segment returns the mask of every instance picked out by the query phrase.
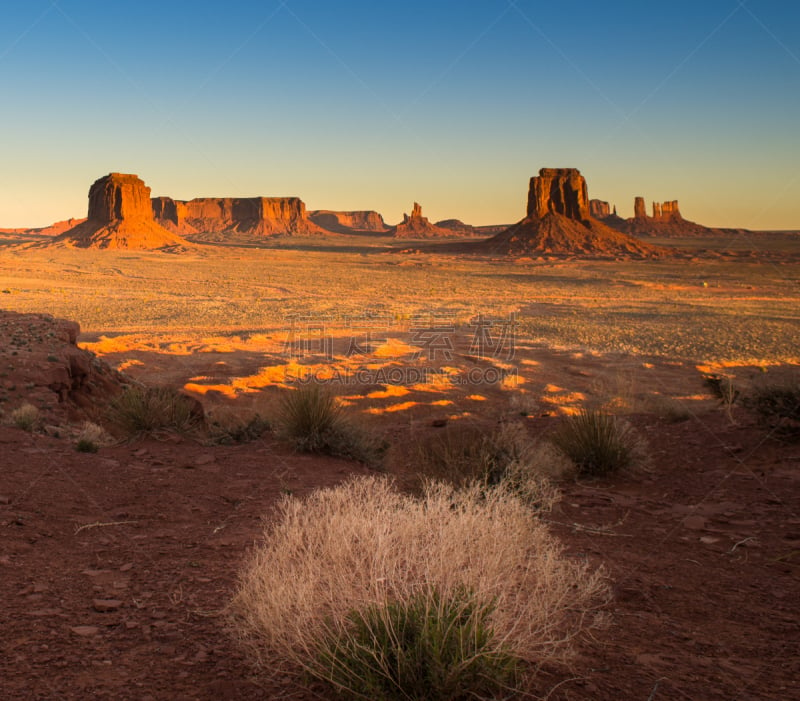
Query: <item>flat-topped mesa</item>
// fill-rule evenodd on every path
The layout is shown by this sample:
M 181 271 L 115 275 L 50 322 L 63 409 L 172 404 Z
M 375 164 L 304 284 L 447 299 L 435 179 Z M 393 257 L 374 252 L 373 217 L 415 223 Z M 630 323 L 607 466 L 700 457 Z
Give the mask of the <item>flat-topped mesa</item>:
M 336 233 L 363 232 L 373 232 L 377 233 L 386 232 L 388 228 L 381 214 L 375 211 L 344 211 L 316 210 L 308 214 L 310 221 L 328 231 Z
M 638 197 L 638 195 L 635 199 L 634 208 L 634 219 L 647 219 L 647 215 L 645 201 L 643 197 Z
M 140 249 L 163 248 L 179 248 L 188 246 L 187 242 L 170 231 L 156 223 L 150 197 L 150 188 L 135 174 L 111 173 L 96 180 L 89 189 L 88 216 L 87 220 L 70 229 L 55 240 L 79 247 L 92 248 Z
M 542 218 L 548 214 L 558 214 L 574 220 L 580 221 L 589 217 L 590 213 L 587 184 L 577 168 L 542 168 L 537 176 L 532 177 L 530 181 L 527 210 L 527 217 Z
M 154 214 L 163 225 L 186 235 L 193 234 L 199 239 L 213 237 L 224 239 L 223 234 L 234 234 L 249 237 L 258 237 L 274 235 L 319 233 L 321 229 L 308 219 L 305 205 L 298 197 L 198 198 L 188 201 L 180 201 L 165 197 L 153 198 L 151 205 Z
M 590 216 L 599 219 L 603 219 L 611 216 L 611 207 L 608 202 L 595 199 L 591 199 L 589 202 L 589 208 Z

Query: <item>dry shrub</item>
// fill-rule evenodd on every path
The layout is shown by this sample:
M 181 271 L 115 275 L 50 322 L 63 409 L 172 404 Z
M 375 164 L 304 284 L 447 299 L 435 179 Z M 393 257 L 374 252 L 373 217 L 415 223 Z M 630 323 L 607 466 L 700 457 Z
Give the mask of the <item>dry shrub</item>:
M 203 423 L 202 411 L 197 402 L 171 387 L 157 387 L 131 386 L 113 399 L 109 409 L 109 419 L 116 424 L 128 435 L 135 435 L 165 431 L 169 432 L 188 433 L 198 429 Z
M 258 439 L 271 428 L 268 420 L 258 412 L 245 412 L 232 410 L 218 409 L 209 413 L 208 418 L 209 437 L 211 442 L 218 445 L 227 445 L 247 443 Z
M 533 442 L 521 423 L 504 421 L 488 428 L 467 422 L 450 424 L 443 429 L 430 434 L 416 442 L 407 459 L 416 473 L 416 490 L 421 489 L 429 481 L 445 482 L 457 488 L 478 484 L 485 488 L 505 483 L 530 503 L 548 510 L 557 498 L 557 492 L 550 481 L 564 476 L 570 469 L 570 464 L 554 451 Z
M 243 573 L 231 609 L 232 627 L 264 674 L 274 677 L 307 674 L 331 684 L 349 698 L 374 698 L 360 695 L 357 678 L 344 683 L 330 659 L 331 640 L 344 647 L 358 638 L 359 619 L 373 618 L 372 611 L 391 611 L 392 605 L 408 611 L 421 601 L 430 608 L 435 600 L 470 606 L 486 614 L 481 627 L 492 634 L 482 647 L 482 655 L 511 656 L 519 666 L 518 686 L 543 663 L 563 661 L 571 656 L 573 640 L 593 623 L 592 610 L 608 592 L 601 574 L 584 564 L 564 557 L 560 546 L 526 504 L 507 488 L 454 490 L 450 485 L 429 483 L 421 499 L 397 491 L 389 480 L 371 477 L 352 480 L 335 488 L 316 491 L 305 500 L 285 496 L 278 508 L 276 517 Z
M 692 417 L 692 412 L 686 402 L 675 398 L 661 395 L 653 395 L 646 404 L 645 409 L 650 412 L 669 423 L 679 423 L 687 421 Z
M 800 381 L 796 378 L 785 382 L 758 387 L 751 395 L 745 398 L 745 405 L 757 414 L 761 423 L 768 427 L 777 436 L 793 439 L 800 438 Z
M 566 417 L 550 437 L 551 442 L 564 453 L 575 465 L 579 473 L 584 475 L 599 476 L 634 467 L 644 461 L 644 455 L 641 442 L 628 423 L 602 411 L 582 409 L 577 415 Z
M 38 408 L 30 403 L 26 402 L 11 412 L 10 419 L 13 425 L 25 431 L 32 432 L 38 424 L 41 418 L 41 414 Z
M 76 449 L 78 452 L 93 453 L 98 452 L 100 447 L 109 445 L 114 442 L 112 437 L 106 432 L 104 428 L 92 422 L 86 421 L 82 425 L 76 439 Z
M 323 454 L 354 459 L 369 465 L 376 465 L 380 462 L 385 446 L 382 441 L 355 424 L 343 412 L 337 397 L 326 387 L 317 383 L 308 383 L 285 393 L 279 405 L 276 425 L 278 435 L 286 439 L 300 452 Z

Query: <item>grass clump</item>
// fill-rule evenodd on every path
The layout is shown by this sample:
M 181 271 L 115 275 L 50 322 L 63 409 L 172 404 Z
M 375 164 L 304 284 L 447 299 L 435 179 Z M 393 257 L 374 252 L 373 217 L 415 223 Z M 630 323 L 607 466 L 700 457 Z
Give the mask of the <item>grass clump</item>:
M 490 619 L 494 605 L 480 601 L 473 592 L 463 589 L 444 596 L 434 589 L 411 596 L 408 601 L 369 605 L 349 612 L 341 630 L 330 632 L 320 643 L 319 665 L 327 671 L 327 681 L 341 696 L 392 701 L 442 699 L 456 701 L 490 696 L 495 692 L 512 687 L 519 676 L 519 660 L 495 641 Z
M 800 438 L 800 382 L 795 381 L 761 387 L 754 391 L 752 395 L 745 400 L 745 404 L 756 413 L 760 421 L 769 428 L 777 435 L 793 439 Z
M 270 429 L 270 424 L 268 420 L 256 412 L 249 416 L 242 416 L 232 413 L 221 413 L 217 412 L 209 418 L 209 428 L 210 440 L 213 444 L 222 445 L 242 444 L 254 441 L 261 437 L 264 433 Z
M 372 477 L 355 479 L 337 487 L 314 492 L 304 500 L 286 495 L 241 577 L 231 609 L 231 626 L 263 673 L 278 680 L 288 674 L 301 680 L 308 675 L 329 685 L 338 694 L 349 699 L 428 699 L 481 698 L 524 688 L 539 664 L 569 659 L 573 640 L 590 626 L 590 613 L 607 591 L 601 576 L 582 562 L 563 557 L 561 547 L 527 505 L 507 488 L 454 490 L 450 485 L 430 483 L 420 498 L 399 492 L 389 480 Z
M 610 414 L 597 410 L 582 409 L 577 415 L 567 417 L 550 437 L 551 442 L 567 456 L 575 465 L 580 475 L 599 476 L 633 467 L 642 458 L 640 444 L 630 425 Z
M 505 484 L 535 505 L 549 508 L 556 499 L 556 492 L 548 479 L 563 476 L 565 465 L 558 458 L 534 443 L 523 426 L 518 422 L 503 421 L 488 427 L 466 422 L 453 423 L 418 440 L 406 459 L 414 469 L 416 476 L 415 488 L 418 492 L 428 481 L 442 481 L 459 489 L 476 483 L 484 488 Z
M 126 389 L 111 401 L 110 408 L 110 419 L 130 435 L 168 431 L 187 433 L 198 428 L 202 422 L 202 410 L 198 409 L 197 403 L 173 388 L 162 387 L 133 386 Z
M 385 447 L 381 441 L 355 425 L 346 417 L 336 396 L 326 386 L 316 383 L 308 383 L 285 393 L 279 404 L 276 423 L 278 435 L 286 439 L 300 452 L 323 454 L 349 458 L 371 465 L 379 463 Z
M 88 453 L 97 453 L 100 447 L 111 444 L 113 440 L 103 427 L 91 422 L 85 421 L 81 427 L 76 439 L 75 448 L 77 452 Z
M 41 415 L 39 409 L 30 403 L 26 402 L 14 410 L 10 414 L 10 419 L 13 425 L 28 432 L 32 432 L 39 423 Z

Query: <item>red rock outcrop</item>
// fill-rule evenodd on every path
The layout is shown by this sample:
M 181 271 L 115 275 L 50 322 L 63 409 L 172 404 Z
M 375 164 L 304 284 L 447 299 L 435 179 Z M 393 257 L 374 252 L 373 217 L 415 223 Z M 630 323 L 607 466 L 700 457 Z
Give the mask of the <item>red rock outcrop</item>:
M 581 220 L 590 217 L 588 192 L 585 180 L 578 170 L 574 168 L 542 168 L 537 176 L 532 177 L 530 181 L 527 211 L 527 216 L 541 218 L 548 214 L 554 214 L 561 215 L 574 220 Z
M 297 197 L 205 198 L 196 198 L 189 201 L 181 201 L 161 197 L 152 199 L 151 208 L 162 225 L 197 240 L 214 241 L 248 241 L 276 235 L 298 235 L 322 233 L 322 229 L 308 218 L 304 203 Z
M 668 251 L 644 243 L 611 227 L 591 216 L 586 181 L 576 168 L 544 169 L 530 181 L 528 203 L 528 217 L 475 247 L 488 252 L 524 256 L 551 257 L 574 256 L 600 258 L 648 258 L 666 256 Z
M 452 230 L 436 226 L 430 222 L 427 218 L 422 215 L 422 208 L 416 201 L 414 203 L 411 215 L 404 214 L 404 218 L 402 223 L 393 228 L 392 235 L 397 238 L 441 238 L 452 237 L 460 234 Z
M 43 423 L 57 425 L 69 420 L 93 417 L 102 414 L 109 401 L 120 391 L 128 380 L 104 362 L 76 345 L 80 329 L 76 322 L 60 319 L 44 314 L 18 313 L 0 310 L 0 335 L 5 346 L 11 350 L 15 357 L 14 363 L 5 368 L 4 378 L 0 383 L 0 389 L 5 393 L 8 387 L 26 388 L 18 400 L 36 404 L 42 413 Z
M 645 201 L 643 197 L 636 197 L 634 205 L 634 219 L 646 219 L 647 217 Z
M 667 201 L 659 204 L 654 201 L 653 205 L 654 212 L 653 217 L 664 221 L 677 220 L 682 219 L 679 209 L 679 205 L 677 200 Z
M 88 220 L 70 229 L 55 240 L 83 248 L 154 249 L 175 249 L 189 246 L 186 241 L 155 222 L 150 199 L 150 189 L 137 175 L 112 173 L 95 181 L 89 190 Z
M 599 219 L 603 219 L 611 215 L 611 208 L 608 202 L 595 199 L 589 200 L 589 210 L 590 216 Z M 614 208 L 614 212 L 616 215 L 616 208 Z
M 335 233 L 382 233 L 388 230 L 382 215 L 375 211 L 343 211 L 317 210 L 309 213 L 308 218 L 315 224 L 323 229 Z
M 647 216 L 643 197 L 635 197 L 634 218 L 609 223 L 624 232 L 639 236 L 684 236 L 715 235 L 714 230 L 683 218 L 681 214 L 677 200 L 652 203 L 652 217 Z

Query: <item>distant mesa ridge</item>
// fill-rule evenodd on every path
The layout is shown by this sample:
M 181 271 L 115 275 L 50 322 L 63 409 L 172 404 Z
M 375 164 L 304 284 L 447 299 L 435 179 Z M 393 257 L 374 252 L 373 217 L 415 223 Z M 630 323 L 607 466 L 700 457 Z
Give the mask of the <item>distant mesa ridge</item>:
M 381 214 L 375 211 L 368 210 L 362 211 L 346 211 L 316 210 L 309 213 L 309 219 L 318 226 L 328 231 L 339 233 L 367 232 L 382 233 L 387 232 L 388 228 Z
M 318 210 L 307 212 L 305 203 L 299 197 L 202 197 L 186 201 L 164 196 L 152 198 L 150 188 L 136 175 L 113 172 L 94 181 L 89 191 L 87 220 L 70 219 L 42 229 L 0 230 L 0 233 L 23 233 L 45 237 L 58 243 L 80 247 L 181 249 L 193 245 L 189 241 L 253 243 L 270 236 L 363 233 L 387 234 L 400 239 L 434 239 L 473 236 L 488 236 L 485 241 L 464 244 L 511 254 L 635 256 L 648 257 L 665 254 L 665 250 L 645 244 L 637 236 L 672 236 L 713 235 L 727 230 L 710 229 L 683 218 L 677 199 L 652 203 L 652 217 L 647 213 L 644 197 L 635 197 L 633 218 L 622 219 L 608 202 L 589 198 L 586 180 L 577 168 L 542 168 L 537 176 L 530 178 L 525 219 L 511 226 L 473 227 L 455 218 L 431 224 L 417 201 L 399 225 L 389 227 L 378 212 L 370 210 L 348 211 Z
M 305 205 L 298 197 L 202 198 L 197 198 L 187 201 L 174 200 L 168 197 L 157 197 L 152 200 L 151 207 L 154 215 L 161 225 L 178 233 L 197 239 L 213 240 L 215 236 L 224 241 L 226 234 L 240 235 L 257 238 L 276 235 L 321 233 L 321 229 L 308 218 Z

